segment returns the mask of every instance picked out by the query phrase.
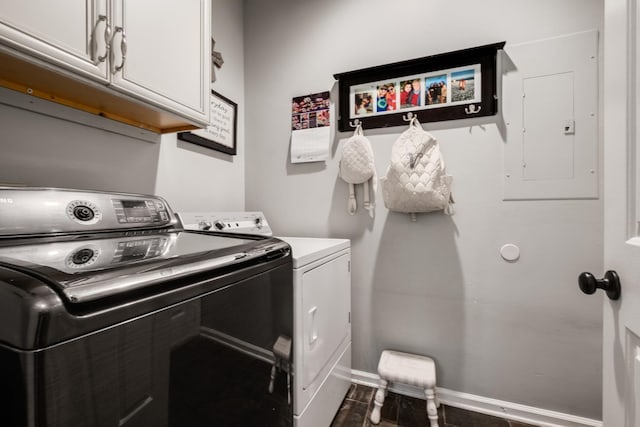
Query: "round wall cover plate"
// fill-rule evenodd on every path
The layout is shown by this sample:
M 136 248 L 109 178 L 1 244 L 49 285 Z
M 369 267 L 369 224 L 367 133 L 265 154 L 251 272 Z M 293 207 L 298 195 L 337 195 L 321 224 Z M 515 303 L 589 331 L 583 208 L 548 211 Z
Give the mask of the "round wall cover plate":
M 520 251 L 519 247 L 513 244 L 504 244 L 500 249 L 500 253 L 503 259 L 507 260 L 508 261 L 514 261 L 518 259 L 520 255 Z

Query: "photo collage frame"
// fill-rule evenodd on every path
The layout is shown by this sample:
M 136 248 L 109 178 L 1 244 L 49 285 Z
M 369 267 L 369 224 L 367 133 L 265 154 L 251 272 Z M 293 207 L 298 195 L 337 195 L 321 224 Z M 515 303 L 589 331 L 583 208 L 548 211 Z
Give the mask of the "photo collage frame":
M 498 110 L 497 87 L 498 83 L 497 68 L 498 53 L 504 47 L 505 41 L 492 44 L 474 47 L 352 71 L 334 74 L 338 82 L 337 120 L 339 132 L 352 131 L 358 123 L 365 129 L 399 126 L 405 125 L 411 116 L 415 117 L 422 123 L 483 117 L 495 115 Z

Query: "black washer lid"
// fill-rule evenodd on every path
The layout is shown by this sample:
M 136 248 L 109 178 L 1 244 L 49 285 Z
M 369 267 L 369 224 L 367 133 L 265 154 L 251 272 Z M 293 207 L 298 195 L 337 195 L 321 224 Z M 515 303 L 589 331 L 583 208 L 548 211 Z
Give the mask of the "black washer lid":
M 54 238 L 5 241 L 0 246 L 0 265 L 11 267 L 43 279 L 49 283 L 71 303 L 81 303 L 111 296 L 170 280 L 234 265 L 262 256 L 269 252 L 287 249 L 286 244 L 275 239 L 268 239 L 251 236 L 225 236 L 188 231 L 159 231 L 132 235 L 128 233 L 110 233 L 99 235 L 79 235 Z

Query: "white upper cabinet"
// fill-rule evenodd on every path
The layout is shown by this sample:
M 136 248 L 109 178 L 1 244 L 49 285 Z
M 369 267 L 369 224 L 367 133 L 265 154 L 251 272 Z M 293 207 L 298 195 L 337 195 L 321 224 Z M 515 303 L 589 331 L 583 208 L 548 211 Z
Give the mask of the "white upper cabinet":
M 108 78 L 107 71 L 107 46 L 105 35 L 108 37 L 109 26 L 106 0 L 21 0 L 0 0 L 0 42 L 24 52 L 83 75 L 106 82 Z
M 27 59 L 33 58 L 56 67 L 68 75 L 81 77 L 110 87 L 107 92 L 124 95 L 157 109 L 182 117 L 195 124 L 206 126 L 208 122 L 210 75 L 210 0 L 0 0 L 0 49 Z
M 195 117 L 203 121 L 208 119 L 207 110 L 208 106 L 210 50 L 210 14 L 207 0 L 114 0 L 113 5 L 114 13 L 110 68 L 112 84 L 119 90 L 136 95 L 146 101 L 170 108 L 181 114 Z

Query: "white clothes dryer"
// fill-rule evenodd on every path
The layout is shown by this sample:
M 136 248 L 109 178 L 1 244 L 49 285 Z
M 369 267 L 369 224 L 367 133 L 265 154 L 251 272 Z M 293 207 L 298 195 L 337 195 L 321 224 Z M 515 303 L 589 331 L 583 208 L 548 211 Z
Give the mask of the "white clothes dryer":
M 294 425 L 298 427 L 325 427 L 331 424 L 351 384 L 351 330 L 350 309 L 351 305 L 350 264 L 350 241 L 346 239 L 335 239 L 296 237 L 277 237 L 290 245 L 292 249 L 294 288 L 293 385 L 293 403 Z M 178 214 L 186 228 L 221 232 L 272 235 L 272 231 L 262 212 L 186 212 Z

